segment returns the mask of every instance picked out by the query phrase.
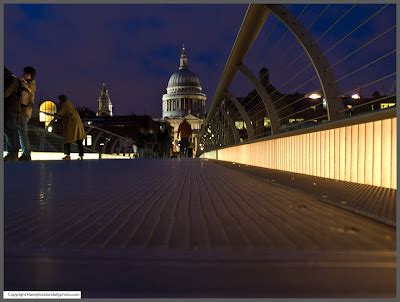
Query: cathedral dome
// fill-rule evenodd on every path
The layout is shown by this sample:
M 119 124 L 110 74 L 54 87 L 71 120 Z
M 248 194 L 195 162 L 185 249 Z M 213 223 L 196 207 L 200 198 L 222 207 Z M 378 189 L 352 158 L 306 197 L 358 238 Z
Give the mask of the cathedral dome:
M 200 82 L 198 78 L 193 72 L 186 68 L 184 68 L 179 70 L 172 74 L 168 82 L 168 87 L 166 88 L 171 88 L 179 86 L 190 86 L 201 87 Z
M 201 90 L 201 87 L 199 79 L 193 72 L 188 69 L 188 61 L 185 47 L 183 47 L 180 59 L 180 65 L 179 70 L 173 73 L 169 79 L 167 89 L 168 89 L 185 86 L 183 87 L 193 87 Z
M 188 69 L 188 61 L 185 48 L 183 45 L 180 61 L 179 70 L 172 74 L 169 79 L 167 89 L 167 93 L 163 95 L 162 99 L 163 103 L 163 118 L 183 117 L 190 114 L 201 118 L 205 116 L 205 106 L 206 96 L 202 91 L 199 79 L 193 72 Z

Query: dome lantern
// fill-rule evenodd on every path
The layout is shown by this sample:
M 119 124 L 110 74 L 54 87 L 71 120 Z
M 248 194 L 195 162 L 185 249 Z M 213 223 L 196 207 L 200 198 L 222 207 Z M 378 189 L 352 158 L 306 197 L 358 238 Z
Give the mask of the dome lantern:
M 185 48 L 183 43 L 182 50 L 180 60 L 180 65 L 179 70 L 186 69 L 188 68 L 188 61 Z

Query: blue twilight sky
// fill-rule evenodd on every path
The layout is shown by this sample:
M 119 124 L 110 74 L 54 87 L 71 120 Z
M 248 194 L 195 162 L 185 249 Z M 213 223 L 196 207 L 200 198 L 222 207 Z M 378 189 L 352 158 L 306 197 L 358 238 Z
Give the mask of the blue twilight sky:
M 248 5 L 231 4 L 227 5 L 166 5 L 154 4 L 142 5 L 132 4 L 118 5 L 110 4 L 72 5 L 6 4 L 5 9 L 5 65 L 15 73 L 20 74 L 23 66 L 32 65 L 37 69 L 38 98 L 55 98 L 62 93 L 68 95 L 74 104 L 95 110 L 102 81 L 107 83 L 116 114 L 148 114 L 154 117 L 161 116 L 161 98 L 164 93 L 170 75 L 177 70 L 182 43 L 185 43 L 189 60 L 189 68 L 197 74 L 208 97 L 207 106 L 209 105 Z M 290 61 L 303 51 L 290 33 L 285 33 L 287 28 L 279 22 L 273 31 L 276 18 L 270 17 L 245 60 L 255 73 L 264 65 L 270 69 L 272 83 L 278 87 L 285 83 L 287 78 L 309 62 L 305 56 L 292 66 L 292 70 L 284 70 Z M 376 35 L 395 25 L 395 5 L 388 5 L 379 14 L 326 55 L 328 60 L 334 63 Z M 395 46 L 395 28 L 359 53 L 356 58 L 351 58 L 335 67 L 334 72 L 338 78 L 391 51 Z M 319 42 L 322 49 L 327 49 L 370 15 L 383 7 L 382 5 L 364 5 L 356 8 Z M 395 71 L 395 53 L 339 83 L 342 93 L 357 86 Z M 310 29 L 312 36 L 317 37 L 340 16 L 349 9 L 352 5 L 334 5 L 327 10 Z M 290 5 L 289 10 L 303 20 L 307 27 L 324 9 L 324 5 Z M 315 74 L 311 67 L 281 89 L 286 92 L 297 90 L 307 92 L 318 88 L 318 81 L 313 81 L 302 87 L 297 87 Z M 248 82 L 237 75 L 231 88 L 237 95 L 245 95 L 251 88 Z M 376 88 L 384 93 L 390 91 L 394 81 L 394 76 L 368 89 Z

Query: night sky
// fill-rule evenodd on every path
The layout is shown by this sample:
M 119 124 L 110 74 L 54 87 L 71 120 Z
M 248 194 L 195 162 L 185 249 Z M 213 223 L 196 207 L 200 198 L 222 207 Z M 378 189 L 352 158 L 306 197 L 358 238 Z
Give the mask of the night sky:
M 116 114 L 148 114 L 154 117 L 161 116 L 161 98 L 165 91 L 170 75 L 178 69 L 182 43 L 185 43 L 189 60 L 189 68 L 199 76 L 204 91 L 209 98 L 209 103 L 246 10 L 247 5 L 133 5 L 5 5 L 5 65 L 17 74 L 26 65 L 32 65 L 37 68 L 38 98 L 55 98 L 61 93 L 68 95 L 74 104 L 85 106 L 95 111 L 102 81 L 106 82 Z
M 5 65 L 15 73 L 20 74 L 24 66 L 31 65 L 37 69 L 37 101 L 44 99 L 55 99 L 61 93 L 68 95 L 76 106 L 85 106 L 95 111 L 102 81 L 106 82 L 116 114 L 147 114 L 157 118 L 161 116 L 161 99 L 171 74 L 178 69 L 181 47 L 184 42 L 189 60 L 189 68 L 197 74 L 208 97 L 207 108 L 209 106 L 233 43 L 248 5 L 135 5 L 15 5 L 7 4 L 5 8 Z M 293 65 L 291 70 L 283 72 L 284 66 L 303 51 L 290 33 L 285 35 L 286 27 L 280 22 L 272 32 L 277 19 L 271 16 L 244 62 L 256 73 L 263 65 L 270 69 L 272 83 L 278 87 L 285 82 L 288 76 L 309 62 L 306 56 Z M 326 55 L 327 59 L 333 64 L 378 34 L 395 25 L 395 5 L 390 5 L 371 21 Z M 340 77 L 395 49 L 395 28 L 352 58 L 338 65 L 334 70 L 336 77 Z M 383 76 L 395 72 L 395 53 L 339 83 L 340 90 L 344 92 Z M 363 5 L 354 10 L 331 32 L 318 42 L 323 50 L 328 48 L 383 5 Z M 351 5 L 334 5 L 310 29 L 312 36 L 317 37 L 348 9 Z M 251 89 L 251 85 L 238 74 L 230 89 L 239 96 L 244 95 Z M 307 27 L 323 9 L 324 5 L 309 5 L 301 17 Z M 294 92 L 299 85 L 315 74 L 311 68 L 281 90 L 285 92 Z M 368 94 L 377 89 L 384 93 L 390 92 L 395 78 L 393 77 L 365 90 Z M 318 80 L 298 89 L 306 93 L 318 88 Z M 297 16 L 303 11 L 304 5 L 290 5 L 289 9 Z M 285 55 L 285 51 L 294 44 L 293 48 Z

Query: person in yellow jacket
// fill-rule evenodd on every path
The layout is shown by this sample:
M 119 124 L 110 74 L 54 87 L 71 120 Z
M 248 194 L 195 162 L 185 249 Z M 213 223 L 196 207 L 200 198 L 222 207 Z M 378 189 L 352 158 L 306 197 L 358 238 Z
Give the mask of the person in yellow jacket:
M 70 160 L 71 146 L 72 143 L 77 143 L 79 151 L 79 159 L 83 159 L 84 152 L 83 147 L 83 140 L 85 139 L 86 135 L 82 122 L 80 118 L 79 114 L 72 104 L 65 95 L 59 95 L 60 105 L 60 111 L 56 114 L 62 118 L 63 128 L 64 150 L 65 157 L 62 159 L 66 160 Z

